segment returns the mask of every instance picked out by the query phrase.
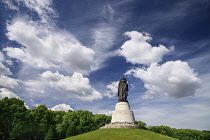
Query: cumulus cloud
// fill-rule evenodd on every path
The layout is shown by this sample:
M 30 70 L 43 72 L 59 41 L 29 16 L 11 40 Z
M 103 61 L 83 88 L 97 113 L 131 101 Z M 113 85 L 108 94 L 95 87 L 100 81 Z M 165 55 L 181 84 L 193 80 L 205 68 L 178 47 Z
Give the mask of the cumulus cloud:
M 108 98 L 112 98 L 116 96 L 117 96 L 118 91 L 118 87 L 119 81 L 113 81 L 115 82 L 110 82 L 112 83 L 106 86 L 109 90 L 107 90 L 104 94 L 104 96 L 107 96 Z
M 140 78 L 144 83 L 145 88 L 149 89 L 144 97 L 145 99 L 150 98 L 152 98 L 154 94 L 158 93 L 177 98 L 192 96 L 194 95 L 196 90 L 201 86 L 201 81 L 197 76 L 197 75 L 192 68 L 190 68 L 187 62 L 177 61 L 169 61 L 161 65 L 156 64 L 158 63 L 153 63 L 147 68 L 140 68 L 132 69 L 126 72 L 125 75 L 130 74 L 137 78 Z
M 19 90 L 20 88 L 18 84 L 18 80 L 8 77 L 7 75 L 12 75 L 12 73 L 9 68 L 8 68 L 3 64 L 1 63 L 5 61 L 5 59 L 4 55 L 0 50 L 0 87 L 9 88 L 7 89 L 14 90 Z M 3 90 L 5 91 L 4 88 Z
M 0 75 L 0 87 L 3 87 L 7 88 L 11 90 L 19 90 L 20 88 L 18 84 L 18 80 L 14 79 L 4 75 Z
M 100 63 L 105 59 L 104 54 L 101 58 L 102 51 L 98 51 L 97 60 L 100 60 L 96 62 L 95 52 L 91 49 L 84 46 L 70 33 L 66 31 L 59 30 L 54 23 L 53 18 L 57 16 L 57 12 L 53 8 L 53 0 L 47 0 L 44 2 L 40 0 L 29 1 L 25 0 L 19 0 L 21 1 L 20 5 L 29 9 L 28 14 L 36 12 L 40 19 L 33 21 L 31 18 L 30 20 L 22 13 L 18 11 L 22 17 L 17 17 L 7 24 L 7 31 L 6 35 L 10 41 L 15 41 L 21 45 L 20 47 L 9 46 L 3 49 L 7 54 L 8 56 L 17 60 L 23 64 L 23 66 L 19 72 L 19 76 L 21 77 L 25 76 L 25 79 L 20 82 L 25 85 L 25 89 L 30 92 L 36 93 L 40 93 L 45 94 L 46 90 L 50 90 L 49 86 L 58 90 L 68 93 L 73 96 L 82 100 L 86 100 L 90 101 L 99 99 L 103 98 L 101 94 L 90 86 L 88 78 L 83 77 L 83 75 L 88 75 L 90 71 L 94 70 L 98 68 Z M 46 72 L 35 78 L 39 72 L 45 70 L 57 70 L 63 73 L 74 74 L 71 76 L 65 76 L 61 74 L 57 73 L 50 73 L 52 74 Z M 104 43 L 98 43 L 104 39 L 103 34 L 100 34 L 96 40 L 95 45 L 100 45 Z M 27 71 L 28 73 L 29 69 L 33 71 L 34 75 L 26 77 L 25 73 Z M 105 31 L 101 28 L 105 26 L 98 26 L 97 30 L 101 33 Z M 4 4 L 10 5 L 17 6 L 12 2 Z M 108 26 L 106 30 L 107 33 L 112 30 Z M 68 85 L 73 84 L 73 87 L 72 87 Z M 110 38 L 106 40 L 106 41 L 110 41 Z M 12 9 L 16 10 L 18 7 Z M 106 45 L 105 48 L 110 45 Z M 61 81 L 65 79 L 65 82 Z M 109 33 L 108 37 L 111 35 Z
M 0 74 L 5 75 L 12 75 L 12 73 L 9 68 L 6 67 L 2 62 L 6 61 L 5 60 L 4 54 L 0 51 Z
M 44 80 L 26 80 L 28 81 L 23 81 L 21 82 L 25 85 L 26 89 L 27 90 L 31 92 L 38 93 L 40 93 L 44 94 L 45 93 L 45 89 L 44 91 L 46 84 L 46 83 L 42 81 Z
M 7 75 L 12 75 L 12 73 L 9 68 L 8 68 L 0 62 L 0 74 Z
M 40 75 L 51 87 L 68 93 L 82 100 L 92 101 L 93 100 L 101 99 L 102 97 L 102 95 L 97 91 L 93 88 L 91 86 L 89 82 L 89 79 L 84 77 L 83 76 L 81 73 L 76 73 L 76 72 L 71 76 L 65 76 L 61 74 L 57 73 L 53 73 L 50 71 L 46 71 Z
M 126 59 L 127 62 L 131 62 L 133 64 L 149 64 L 155 62 L 159 62 L 161 61 L 163 56 L 173 50 L 174 48 L 173 46 L 169 48 L 169 49 L 164 46 L 160 44 L 159 46 L 153 46 L 148 42 L 152 40 L 151 36 L 147 33 L 142 33 L 135 31 L 130 31 L 132 32 L 128 32 L 124 33 L 124 35 L 130 38 L 132 38 L 131 39 L 125 42 L 117 52 Z
M 20 19 L 15 19 L 11 24 L 7 26 L 7 37 L 11 40 L 16 41 L 24 47 L 20 48 L 16 48 L 10 47 L 4 48 L 4 51 L 6 51 L 8 56 L 15 58 L 22 62 L 37 68 L 42 68 L 46 69 L 53 68 L 64 68 L 67 72 L 71 72 L 76 71 L 84 74 L 88 74 L 91 69 L 91 65 L 94 65 L 94 56 L 95 54 L 93 50 L 82 45 L 74 36 L 67 32 L 49 29 L 36 22 Z
M 7 7 L 18 11 L 22 18 L 18 17 L 14 18 L 7 26 L 7 36 L 9 40 L 15 41 L 22 45 L 22 48 L 15 48 L 10 46 L 4 49 L 9 57 L 15 58 L 24 63 L 32 66 L 38 68 L 42 68 L 46 69 L 53 68 L 65 70 L 70 73 L 76 71 L 84 74 L 88 74 L 92 70 L 91 67 L 95 66 L 94 58 L 95 54 L 93 50 L 82 45 L 73 35 L 66 31 L 60 30 L 55 26 L 53 18 L 57 17 L 57 13 L 53 6 L 53 1 L 51 0 L 41 1 L 43 0 L 32 0 L 34 1 L 26 0 L 19 0 L 18 2 L 12 1 L 3 3 L 8 6 Z M 26 17 L 21 11 L 17 10 L 19 5 L 27 8 L 30 12 L 34 14 L 33 12 L 37 13 L 40 19 L 35 21 L 29 20 L 25 18 Z M 10 8 L 15 7 L 17 8 Z
M 0 88 L 0 99 L 2 99 L 6 97 L 11 98 L 16 98 L 20 99 L 16 94 L 9 90 L 5 88 Z
M 55 111 L 63 111 L 68 112 L 66 111 L 70 110 L 74 111 L 72 107 L 71 109 L 71 106 L 66 104 L 61 104 L 57 105 L 51 108 L 50 110 Z

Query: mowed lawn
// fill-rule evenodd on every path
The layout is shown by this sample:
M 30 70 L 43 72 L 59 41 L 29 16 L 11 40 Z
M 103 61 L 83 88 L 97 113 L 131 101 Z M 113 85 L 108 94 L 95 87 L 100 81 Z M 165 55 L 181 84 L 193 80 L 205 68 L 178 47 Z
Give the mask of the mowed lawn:
M 64 139 L 65 140 L 176 140 L 176 139 L 163 135 L 152 132 L 147 130 L 139 129 L 101 129 L 97 130 L 86 133 L 71 137 Z

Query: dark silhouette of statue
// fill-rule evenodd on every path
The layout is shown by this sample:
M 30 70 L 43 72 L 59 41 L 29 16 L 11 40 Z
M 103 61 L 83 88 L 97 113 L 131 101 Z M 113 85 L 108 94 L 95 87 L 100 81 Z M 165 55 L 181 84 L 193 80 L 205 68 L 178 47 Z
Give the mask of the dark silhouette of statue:
M 119 80 L 118 89 L 118 99 L 119 103 L 121 101 L 126 101 L 127 103 L 128 90 L 129 92 L 128 87 L 128 85 L 126 79 L 127 78 L 122 77 L 120 81 Z

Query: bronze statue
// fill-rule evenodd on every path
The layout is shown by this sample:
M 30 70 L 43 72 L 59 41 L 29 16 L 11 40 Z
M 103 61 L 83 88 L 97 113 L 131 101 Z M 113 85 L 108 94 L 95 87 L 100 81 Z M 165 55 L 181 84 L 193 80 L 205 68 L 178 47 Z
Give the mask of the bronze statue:
M 119 80 L 118 89 L 118 100 L 119 102 L 124 101 L 128 102 L 127 101 L 128 91 L 128 84 L 126 80 L 126 78 L 122 77 L 120 81 Z

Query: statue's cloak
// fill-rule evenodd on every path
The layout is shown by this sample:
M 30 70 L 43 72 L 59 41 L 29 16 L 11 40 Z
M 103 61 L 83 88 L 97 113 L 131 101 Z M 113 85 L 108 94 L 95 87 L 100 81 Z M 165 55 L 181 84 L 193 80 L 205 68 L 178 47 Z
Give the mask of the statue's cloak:
M 128 93 L 128 86 L 127 82 L 125 78 L 124 79 L 122 78 L 119 83 L 118 86 L 118 99 L 121 100 L 127 99 Z

